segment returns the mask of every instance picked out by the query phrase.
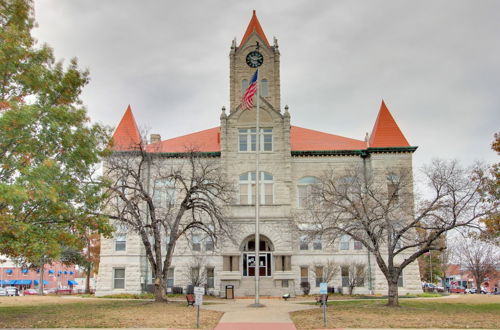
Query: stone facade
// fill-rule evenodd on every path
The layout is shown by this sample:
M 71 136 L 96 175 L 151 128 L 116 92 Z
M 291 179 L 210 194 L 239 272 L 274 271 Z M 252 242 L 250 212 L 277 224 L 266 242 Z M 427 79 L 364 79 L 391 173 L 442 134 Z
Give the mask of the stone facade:
M 366 278 L 364 285 L 355 289 L 355 293 L 387 293 L 387 284 L 374 259 L 365 248 L 355 249 L 353 240 L 349 242 L 349 248 L 340 250 L 339 241 L 331 242 L 323 241 L 320 246 L 311 242 L 301 248 L 299 242 L 300 231 L 295 230 L 294 215 L 300 210 L 298 184 L 300 179 L 306 177 L 320 177 L 326 169 L 334 168 L 340 170 L 366 163 L 368 169 L 385 177 L 388 168 L 398 167 L 412 170 L 412 149 L 385 148 L 360 153 L 358 148 L 351 147 L 315 150 L 313 145 L 310 149 L 294 150 L 293 142 L 300 140 L 300 136 L 293 135 L 288 108 L 280 109 L 280 56 L 277 41 L 271 46 L 255 26 L 258 22 L 254 14 L 243 43 L 238 48 L 234 41 L 230 51 L 230 107 L 228 115 L 223 111 L 220 117 L 220 151 L 216 156 L 228 177 L 233 179 L 237 188 L 241 175 L 255 170 L 255 151 L 241 151 L 241 129 L 255 129 L 256 111 L 246 111 L 241 109 L 240 105 L 246 79 L 250 78 L 256 70 L 246 64 L 246 56 L 250 51 L 257 50 L 263 55 L 264 60 L 260 68 L 260 79 L 267 79 L 267 93 L 260 98 L 260 127 L 272 130 L 272 149 L 260 152 L 260 170 L 271 175 L 270 185 L 264 193 L 272 196 L 260 209 L 260 232 L 269 250 L 268 275 L 260 278 L 260 294 L 275 296 L 287 293 L 302 294 L 300 284 L 306 274 L 311 286 L 311 294 L 320 292 L 315 280 L 315 267 L 332 260 L 337 264 L 355 260 L 366 264 L 371 281 Z M 206 251 L 206 246 L 202 243 L 200 251 L 193 251 L 186 237 L 181 238 L 177 245 L 173 262 L 173 286 L 185 288 L 190 283 L 186 275 L 195 256 L 202 257 L 204 266 L 214 270 L 213 286 L 208 291 L 224 297 L 227 285 L 234 286 L 236 296 L 254 295 L 254 276 L 249 276 L 250 268 L 245 269 L 245 258 L 251 258 L 252 251 L 244 251 L 255 232 L 255 207 L 241 201 L 242 196 L 236 196 L 234 205 L 228 205 L 229 221 L 238 228 L 233 237 L 234 243 L 228 240 L 224 241 L 212 251 Z M 151 274 L 139 237 L 133 233 L 127 233 L 125 251 L 115 251 L 116 239 L 102 239 L 101 260 L 96 295 L 102 295 L 124 292 L 139 293 L 152 284 Z M 400 294 L 421 292 L 419 271 L 416 263 L 404 269 Z M 125 276 L 123 288 L 115 289 L 115 269 L 124 270 Z M 340 272 L 329 284 L 337 290 L 342 287 Z M 370 150 L 369 142 L 356 140 L 358 144 L 365 145 L 366 151 Z M 121 287 L 121 277 L 117 284 Z

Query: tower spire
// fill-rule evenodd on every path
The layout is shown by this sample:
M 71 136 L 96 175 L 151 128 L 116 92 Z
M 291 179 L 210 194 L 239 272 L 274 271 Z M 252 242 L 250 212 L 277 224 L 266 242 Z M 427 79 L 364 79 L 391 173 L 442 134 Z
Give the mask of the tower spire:
M 382 99 L 382 101 L 379 112 L 369 140 L 369 147 L 403 147 L 410 146 L 387 107 Z
M 112 137 L 113 144 L 112 149 L 115 151 L 128 151 L 137 150 L 142 141 L 139 130 L 132 112 L 130 105 L 129 104 L 125 112 Z
M 240 46 L 240 47 L 245 44 L 245 43 L 253 32 L 257 33 L 267 46 L 270 47 L 270 45 L 264 32 L 256 15 L 256 11 L 254 10 L 253 9 L 253 14 L 245 33 L 241 41 Z

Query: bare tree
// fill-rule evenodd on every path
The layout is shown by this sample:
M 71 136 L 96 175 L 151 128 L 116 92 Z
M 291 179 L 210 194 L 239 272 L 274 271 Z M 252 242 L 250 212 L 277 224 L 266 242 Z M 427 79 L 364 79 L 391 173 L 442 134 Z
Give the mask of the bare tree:
M 472 238 L 465 238 L 457 240 L 456 239 L 453 245 L 454 257 L 460 264 L 463 269 L 469 271 L 472 275 L 476 284 L 477 293 L 481 293 L 481 283 L 488 277 L 494 274 L 500 265 L 500 247 L 471 237 Z
M 349 295 L 352 295 L 355 287 L 360 286 L 364 286 L 365 279 L 366 275 L 366 264 L 359 262 L 351 262 L 347 263 L 343 263 L 341 266 L 342 282 L 342 286 L 348 285 L 349 290 Z
M 413 193 L 413 180 L 411 170 L 404 168 L 372 169 L 367 165 L 347 169 L 341 172 L 327 171 L 315 187 L 314 195 L 299 221 L 312 223 L 317 232 L 332 241 L 341 235 L 347 235 L 360 242 L 374 255 L 378 266 L 386 278 L 388 285 L 388 306 L 398 306 L 398 282 L 404 268 L 415 261 L 421 255 L 432 250 L 441 250 L 445 248 L 438 243 L 441 236 L 453 228 L 476 225 L 478 220 L 491 212 L 495 205 L 481 198 L 481 192 L 485 183 L 486 173 L 480 165 L 467 169 L 460 167 L 458 163 L 437 160 L 423 169 L 423 183 L 426 189 L 425 194 L 414 202 Z
M 187 282 L 196 287 L 203 286 L 201 285 L 207 284 L 207 275 L 206 264 L 201 256 L 195 256 L 187 266 L 185 271 L 184 276 Z
M 320 264 L 323 268 L 323 272 L 322 276 L 323 278 L 323 282 L 330 283 L 334 280 L 335 277 L 339 274 L 340 268 L 338 264 L 336 264 L 333 260 L 329 260 L 325 263 Z
M 187 150 L 183 153 L 171 154 L 163 154 L 146 148 L 142 144 L 132 151 L 114 152 L 105 161 L 104 174 L 109 180 L 108 186 L 110 197 L 108 208 L 108 216 L 116 222 L 123 225 L 140 236 L 154 279 L 155 301 L 166 301 L 166 284 L 167 274 L 177 242 L 181 237 L 192 232 L 200 232 L 209 237 L 216 244 L 218 238 L 229 233 L 229 226 L 225 219 L 224 208 L 232 200 L 233 188 L 224 175 L 219 160 L 208 154 L 200 153 L 195 150 Z

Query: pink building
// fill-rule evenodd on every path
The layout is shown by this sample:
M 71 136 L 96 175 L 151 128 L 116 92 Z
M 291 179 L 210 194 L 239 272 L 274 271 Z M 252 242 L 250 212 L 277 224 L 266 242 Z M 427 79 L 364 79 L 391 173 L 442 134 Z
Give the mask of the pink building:
M 22 290 L 29 288 L 38 288 L 40 279 L 40 270 L 26 269 L 9 262 L 0 265 L 0 286 L 14 286 Z M 49 289 L 74 289 L 77 284 L 74 277 L 77 277 L 77 272 L 74 265 L 68 266 L 58 263 L 54 263 L 51 265 L 45 265 L 43 277 L 44 277 L 44 288 Z

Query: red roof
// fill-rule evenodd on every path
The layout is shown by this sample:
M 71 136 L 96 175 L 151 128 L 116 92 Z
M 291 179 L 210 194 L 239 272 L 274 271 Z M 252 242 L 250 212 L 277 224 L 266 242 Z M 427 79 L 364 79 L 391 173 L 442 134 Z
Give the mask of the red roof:
M 153 144 L 147 145 L 147 150 L 151 152 L 185 152 L 191 149 L 201 152 L 216 152 L 220 151 L 220 128 L 218 127 L 205 130 L 182 136 L 166 140 Z
M 403 147 L 410 146 L 385 104 L 383 100 L 374 126 L 370 138 L 369 143 L 369 147 Z
M 366 149 L 368 145 L 364 141 L 352 139 L 299 127 L 291 126 L 291 147 L 293 151 L 330 150 L 353 150 Z M 174 138 L 157 143 L 148 145 L 147 150 L 151 152 L 185 152 L 191 148 L 201 152 L 216 152 L 220 151 L 220 127 L 213 128 Z
M 295 126 L 291 126 L 291 151 L 309 151 L 332 150 L 358 150 L 367 148 L 367 143 L 364 141 L 347 138 L 336 135 L 321 132 Z
M 113 145 L 111 150 L 120 151 L 125 151 L 136 150 L 141 142 L 141 137 L 134 117 L 131 108 L 129 104 L 123 116 L 112 137 Z
M 245 33 L 241 41 L 240 46 L 242 46 L 247 40 L 253 32 L 256 32 L 265 43 L 268 47 L 270 46 L 268 41 L 262 28 L 256 15 L 256 11 L 254 10 L 253 9 L 253 14 Z

